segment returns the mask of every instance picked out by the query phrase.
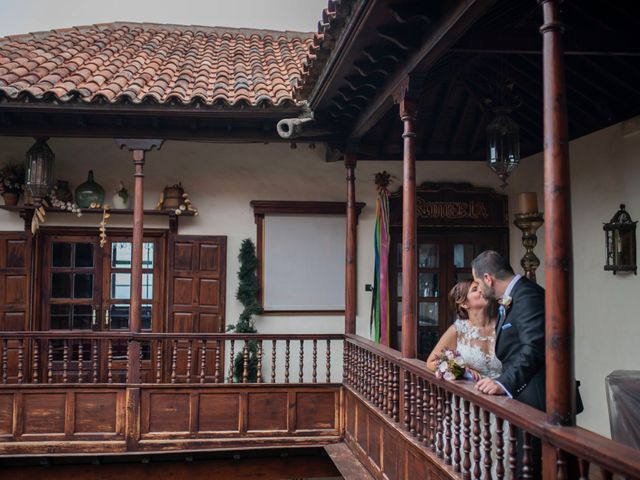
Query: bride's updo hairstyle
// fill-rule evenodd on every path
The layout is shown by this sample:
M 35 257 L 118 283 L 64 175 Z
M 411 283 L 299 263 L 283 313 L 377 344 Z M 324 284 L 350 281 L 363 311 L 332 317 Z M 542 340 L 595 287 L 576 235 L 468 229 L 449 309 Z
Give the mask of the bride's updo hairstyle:
M 459 319 L 469 319 L 468 310 L 461 305 L 466 301 L 471 286 L 474 280 L 467 279 L 459 282 L 451 289 L 448 296 L 451 308 L 456 312 Z

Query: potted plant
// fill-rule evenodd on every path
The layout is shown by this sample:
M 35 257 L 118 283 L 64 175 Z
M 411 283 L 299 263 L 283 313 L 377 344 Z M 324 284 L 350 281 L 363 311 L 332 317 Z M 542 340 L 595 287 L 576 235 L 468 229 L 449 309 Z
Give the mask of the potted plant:
M 5 205 L 17 205 L 18 199 L 21 191 L 22 191 L 25 179 L 25 174 L 24 165 L 17 163 L 6 163 L 0 170 L 0 191 L 4 199 Z

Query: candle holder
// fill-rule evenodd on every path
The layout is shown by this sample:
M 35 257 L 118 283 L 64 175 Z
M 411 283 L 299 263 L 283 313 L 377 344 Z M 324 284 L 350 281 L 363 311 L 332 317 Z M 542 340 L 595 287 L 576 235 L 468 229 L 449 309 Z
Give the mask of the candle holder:
M 536 232 L 544 222 L 543 216 L 543 212 L 529 212 L 525 213 L 515 213 L 514 225 L 522 231 L 522 244 L 526 251 L 521 260 L 521 265 L 527 278 L 536 283 L 536 269 L 540 266 L 540 261 L 533 251 L 537 243 L 537 237 Z

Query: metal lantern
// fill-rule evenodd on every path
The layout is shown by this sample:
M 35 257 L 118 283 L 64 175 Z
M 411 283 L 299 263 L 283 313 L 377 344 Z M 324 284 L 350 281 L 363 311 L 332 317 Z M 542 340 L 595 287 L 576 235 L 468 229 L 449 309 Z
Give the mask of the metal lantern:
M 487 136 L 487 164 L 498 176 L 502 182 L 502 188 L 506 187 L 509 174 L 519 165 L 520 159 L 519 126 L 509 115 L 511 112 L 511 107 L 496 107 L 493 111 L 496 116 L 488 125 L 486 130 Z
M 606 264 L 603 269 L 606 271 L 611 271 L 615 274 L 618 272 L 633 272 L 637 275 L 636 252 L 636 224 L 625 209 L 625 205 L 622 204 L 619 211 L 615 214 L 609 223 L 605 223 L 603 227 L 606 235 Z
M 46 196 L 49 192 L 53 183 L 53 171 L 55 155 L 47 144 L 45 139 L 36 139 L 36 143 L 29 149 L 26 155 L 25 173 L 25 186 L 34 199 L 35 203 Z

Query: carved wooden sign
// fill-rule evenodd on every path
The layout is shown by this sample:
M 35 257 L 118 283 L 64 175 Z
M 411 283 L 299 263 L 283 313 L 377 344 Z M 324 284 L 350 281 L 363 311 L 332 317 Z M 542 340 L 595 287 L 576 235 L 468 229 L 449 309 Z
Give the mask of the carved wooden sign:
M 493 189 L 474 187 L 469 184 L 447 184 L 425 183 L 417 188 L 416 195 L 416 205 L 418 226 L 457 227 L 504 227 L 508 226 L 507 203 L 507 196 L 495 193 Z M 402 226 L 402 191 L 401 189 L 391 195 L 390 206 L 391 226 Z

